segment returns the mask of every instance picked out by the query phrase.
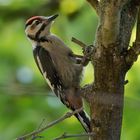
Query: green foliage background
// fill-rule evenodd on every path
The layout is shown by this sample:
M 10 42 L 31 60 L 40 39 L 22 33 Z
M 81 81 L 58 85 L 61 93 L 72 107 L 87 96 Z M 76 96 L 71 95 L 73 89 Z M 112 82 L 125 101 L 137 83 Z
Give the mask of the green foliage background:
M 95 34 L 98 21 L 96 14 L 88 4 L 83 0 L 10 0 L 0 0 L 0 140 L 12 140 L 21 135 L 38 128 L 43 119 L 45 119 L 44 124 L 52 121 L 64 114 L 67 110 L 54 95 L 50 90 L 38 70 L 33 59 L 31 45 L 27 39 L 24 32 L 24 26 L 26 19 L 34 15 L 42 15 L 46 16 L 58 13 L 59 16 L 53 26 L 52 31 L 63 39 L 65 43 L 72 48 L 74 52 L 81 54 L 81 49 L 71 42 L 71 37 L 75 37 L 81 40 L 87 44 L 91 44 L 95 38 Z M 125 99 L 123 120 L 122 135 L 121 140 L 140 140 L 140 77 L 140 60 L 138 60 L 128 74 L 126 79 L 130 82 L 126 85 L 125 92 Z M 70 118 L 41 134 L 46 138 L 43 139 L 52 139 L 60 135 L 64 132 L 73 133 L 81 133 L 83 130 L 80 125 L 74 117 Z M 82 85 L 92 82 L 93 76 L 93 70 L 91 64 L 85 69 Z M 135 38 L 135 28 L 133 33 L 130 45 Z

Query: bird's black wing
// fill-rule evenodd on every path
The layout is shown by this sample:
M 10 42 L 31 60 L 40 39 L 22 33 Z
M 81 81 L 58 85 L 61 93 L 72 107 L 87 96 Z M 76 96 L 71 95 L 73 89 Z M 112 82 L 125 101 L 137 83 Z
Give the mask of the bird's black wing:
M 37 46 L 34 50 L 33 52 L 35 60 L 40 71 L 46 80 L 49 80 L 53 89 L 57 89 L 60 88 L 59 91 L 62 87 L 62 82 L 55 67 L 52 59 L 48 51 L 41 47 L 42 46 Z M 54 92 L 56 93 L 55 90 Z

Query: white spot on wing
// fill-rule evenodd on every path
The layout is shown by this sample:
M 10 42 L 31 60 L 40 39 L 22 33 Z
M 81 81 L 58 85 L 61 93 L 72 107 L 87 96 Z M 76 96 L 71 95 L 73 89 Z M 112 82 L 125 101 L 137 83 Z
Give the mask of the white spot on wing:
M 37 60 L 42 73 L 43 73 L 42 65 L 40 61 L 38 54 L 37 56 Z
M 47 73 L 45 72 L 43 72 L 43 76 L 47 82 L 49 86 L 53 91 L 54 89 L 49 80 L 48 78 L 47 80 Z
M 49 86 L 52 90 L 53 92 L 54 89 L 51 85 L 50 81 L 47 79 L 47 73 L 43 71 L 43 68 L 38 55 L 37 54 L 37 58 L 38 64 L 42 73 L 43 73 L 43 77 L 44 77 Z

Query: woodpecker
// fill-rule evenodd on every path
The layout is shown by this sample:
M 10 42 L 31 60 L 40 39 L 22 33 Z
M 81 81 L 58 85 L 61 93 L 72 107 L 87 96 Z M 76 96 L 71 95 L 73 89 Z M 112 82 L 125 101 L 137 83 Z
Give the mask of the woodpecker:
M 79 92 L 81 75 L 83 69 L 83 65 L 81 64 L 82 58 L 82 56 L 77 55 L 73 53 L 71 49 L 58 37 L 50 32 L 50 29 L 54 19 L 59 16 L 57 14 L 52 16 L 47 17 L 41 16 L 34 16 L 30 18 L 26 21 L 25 30 L 26 35 L 29 40 L 30 40 L 32 45 L 34 58 L 37 65 L 41 73 L 45 79 L 52 90 L 56 95 L 62 102 L 66 106 L 73 111 L 77 109 L 83 108 L 83 104 L 82 99 Z M 90 132 L 90 120 L 88 116 L 84 110 L 83 110 L 76 114 L 75 115 L 77 119 L 78 119 L 85 130 L 86 132 Z

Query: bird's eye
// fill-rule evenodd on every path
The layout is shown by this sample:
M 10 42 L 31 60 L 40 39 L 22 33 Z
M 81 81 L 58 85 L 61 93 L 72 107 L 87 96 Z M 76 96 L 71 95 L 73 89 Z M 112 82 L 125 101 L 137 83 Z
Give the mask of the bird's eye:
M 37 25 L 40 23 L 42 23 L 38 20 L 36 20 L 35 23 Z

